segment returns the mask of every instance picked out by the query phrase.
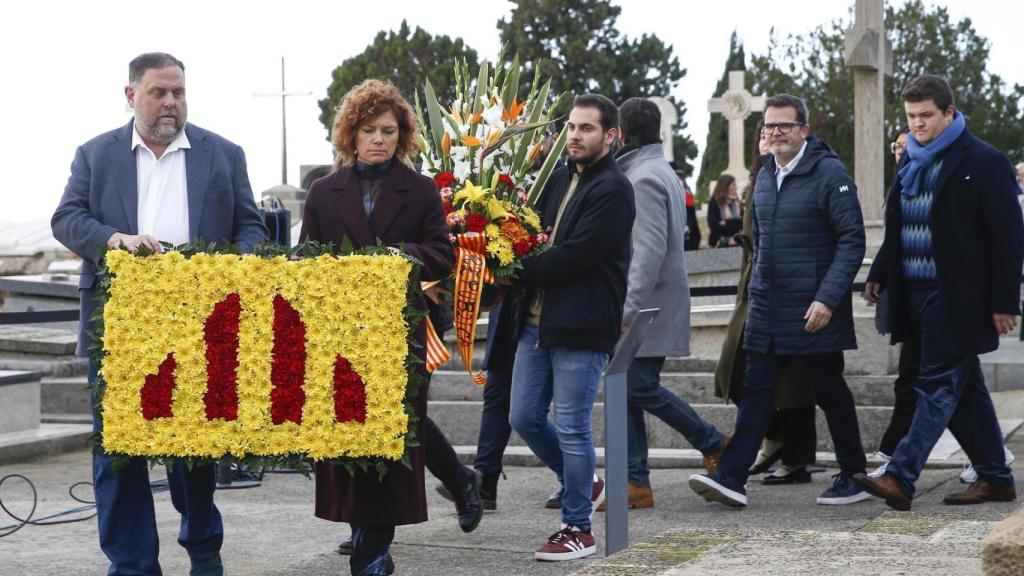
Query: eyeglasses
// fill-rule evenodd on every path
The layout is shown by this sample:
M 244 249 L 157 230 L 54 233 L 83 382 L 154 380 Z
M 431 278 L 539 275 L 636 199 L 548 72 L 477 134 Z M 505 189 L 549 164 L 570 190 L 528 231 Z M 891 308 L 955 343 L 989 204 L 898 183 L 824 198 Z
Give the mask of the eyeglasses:
M 898 142 L 894 142 L 890 143 L 890 152 L 894 154 L 899 152 L 903 152 L 906 148 L 905 144 Z
M 804 126 L 804 124 L 797 122 L 788 122 L 784 123 L 770 123 L 764 124 L 762 130 L 764 134 L 769 135 L 778 130 L 779 133 L 783 135 L 787 134 L 795 128 Z

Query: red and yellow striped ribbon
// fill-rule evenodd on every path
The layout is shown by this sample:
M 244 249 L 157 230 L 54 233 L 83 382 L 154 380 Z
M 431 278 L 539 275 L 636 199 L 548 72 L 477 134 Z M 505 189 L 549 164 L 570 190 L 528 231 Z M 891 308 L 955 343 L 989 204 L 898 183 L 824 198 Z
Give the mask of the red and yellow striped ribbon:
M 486 374 L 481 371 L 474 373 L 472 367 L 472 355 L 479 307 L 484 283 L 493 284 L 494 279 L 486 265 L 486 237 L 479 233 L 467 233 L 458 235 L 458 246 L 456 250 L 456 269 L 453 314 L 458 347 L 463 364 L 477 386 L 486 384 Z
M 451 355 L 447 348 L 436 332 L 429 317 L 425 318 L 427 336 L 426 347 L 426 369 L 431 373 L 450 359 Z

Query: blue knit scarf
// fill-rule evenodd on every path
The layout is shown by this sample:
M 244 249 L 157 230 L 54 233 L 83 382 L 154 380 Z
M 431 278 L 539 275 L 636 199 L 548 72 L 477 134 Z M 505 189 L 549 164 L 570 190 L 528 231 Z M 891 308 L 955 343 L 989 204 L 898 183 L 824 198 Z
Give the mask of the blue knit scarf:
M 939 157 L 959 138 L 965 128 L 965 122 L 961 113 L 957 111 L 953 120 L 950 124 L 936 139 L 924 146 L 920 145 L 911 134 L 907 137 L 907 152 L 911 160 L 901 168 L 898 173 L 902 187 L 902 195 L 909 198 L 915 197 L 926 185 L 925 180 L 931 168 Z

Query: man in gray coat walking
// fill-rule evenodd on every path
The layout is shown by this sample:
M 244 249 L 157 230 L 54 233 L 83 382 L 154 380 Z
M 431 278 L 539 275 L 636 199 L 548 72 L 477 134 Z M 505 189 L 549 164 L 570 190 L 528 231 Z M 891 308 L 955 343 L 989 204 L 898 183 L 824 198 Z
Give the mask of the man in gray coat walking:
M 625 145 L 616 159 L 634 188 L 636 216 L 632 232 L 632 248 L 623 318 L 623 332 L 643 308 L 661 308 L 660 312 L 627 375 L 628 401 L 629 504 L 631 508 L 649 508 L 654 504 L 647 463 L 648 451 L 644 412 L 653 414 L 681 433 L 691 444 L 705 455 L 705 466 L 712 472 L 728 439 L 711 424 L 702 419 L 687 402 L 660 385 L 660 373 L 667 356 L 685 356 L 689 354 L 690 308 L 688 283 L 684 257 L 684 239 L 686 216 L 683 191 L 679 181 L 663 155 L 660 134 L 661 117 L 657 105 L 647 99 L 631 98 L 620 106 L 620 117 Z

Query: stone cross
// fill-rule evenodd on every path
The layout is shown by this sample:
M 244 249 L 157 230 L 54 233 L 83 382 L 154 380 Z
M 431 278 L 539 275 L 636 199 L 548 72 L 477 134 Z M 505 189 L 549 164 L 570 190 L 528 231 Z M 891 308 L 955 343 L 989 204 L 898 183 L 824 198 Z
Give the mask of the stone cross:
M 725 172 L 737 178 L 738 189 L 743 189 L 742 184 L 746 183 L 749 171 L 745 161 L 745 144 L 744 121 L 751 113 L 763 111 L 766 100 L 764 96 L 754 96 L 744 87 L 745 77 L 745 71 L 735 70 L 728 73 L 729 86 L 727 90 L 721 97 L 708 99 L 708 111 L 722 113 L 729 122 L 728 142 L 729 160 Z
M 312 95 L 312 91 L 286 91 L 285 86 L 285 62 L 284 57 L 281 57 L 281 90 L 278 92 L 257 92 L 252 95 L 259 97 L 279 97 L 281 100 L 282 124 L 282 184 L 287 184 L 287 146 L 286 123 L 286 98 L 290 96 L 301 96 Z
M 661 116 L 661 122 L 660 135 L 663 146 L 663 153 L 666 160 L 671 163 L 674 159 L 673 141 L 674 133 L 674 128 L 678 122 L 678 117 L 676 109 L 672 102 L 662 97 L 655 96 L 647 98 L 658 106 Z
M 845 34 L 845 65 L 853 70 L 854 78 L 854 110 L 855 142 L 854 175 L 866 228 L 881 228 L 884 186 L 883 179 L 886 156 L 886 135 L 884 131 L 884 75 L 892 75 L 892 53 L 891 42 L 887 39 L 884 24 L 884 9 L 883 0 L 856 0 L 855 25 Z

